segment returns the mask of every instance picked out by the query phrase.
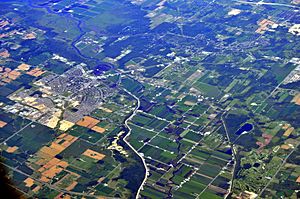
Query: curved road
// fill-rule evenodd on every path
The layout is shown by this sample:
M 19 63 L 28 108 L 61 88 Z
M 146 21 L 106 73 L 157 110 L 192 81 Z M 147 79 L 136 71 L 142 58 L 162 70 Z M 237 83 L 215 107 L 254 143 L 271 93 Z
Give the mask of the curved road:
M 128 124 L 128 121 L 132 119 L 136 114 L 136 113 L 140 106 L 140 102 L 139 98 L 134 95 L 128 91 L 124 88 L 124 91 L 137 100 L 137 105 L 130 117 L 128 117 L 125 121 L 125 125 L 128 130 L 129 130 L 127 134 L 123 139 L 126 144 L 140 157 L 143 163 L 145 170 L 144 179 L 139 188 L 136 195 L 136 199 L 139 198 L 140 193 L 143 188 L 144 185 L 147 179 L 149 171 L 144 158 L 130 143 L 126 140 L 129 135 L 130 135 L 132 130 Z

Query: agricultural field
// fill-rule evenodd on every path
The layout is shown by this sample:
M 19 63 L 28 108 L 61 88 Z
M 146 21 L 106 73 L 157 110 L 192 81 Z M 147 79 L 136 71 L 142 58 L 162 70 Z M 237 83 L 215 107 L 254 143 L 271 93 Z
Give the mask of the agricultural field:
M 4 177 L 6 189 L 14 195 L 10 198 L 141 198 L 146 199 L 177 198 L 215 199 L 224 198 L 299 198 L 300 174 L 299 152 L 300 142 L 300 44 L 300 4 L 299 0 L 256 1 L 136 0 L 25 0 L 1 0 L 0 6 L 0 170 Z

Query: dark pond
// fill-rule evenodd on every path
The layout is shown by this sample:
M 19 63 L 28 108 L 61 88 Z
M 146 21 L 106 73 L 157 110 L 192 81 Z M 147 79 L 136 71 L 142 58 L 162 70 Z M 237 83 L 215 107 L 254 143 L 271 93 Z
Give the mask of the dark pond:
M 101 63 L 101 64 L 95 67 L 93 71 L 94 75 L 95 75 L 97 76 L 102 74 L 103 72 L 111 70 L 113 67 L 114 66 L 108 63 Z
M 236 133 L 236 135 L 241 135 L 244 131 L 248 132 L 252 130 L 253 129 L 253 125 L 249 123 L 247 123 L 243 125 Z

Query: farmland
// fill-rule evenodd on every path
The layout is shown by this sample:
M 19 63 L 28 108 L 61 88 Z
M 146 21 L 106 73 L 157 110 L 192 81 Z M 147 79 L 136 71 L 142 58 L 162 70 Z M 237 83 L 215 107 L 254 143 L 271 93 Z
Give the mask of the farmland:
M 299 80 L 300 68 L 299 47 L 300 37 L 297 31 L 300 9 L 298 1 L 279 1 L 275 3 L 264 1 L 196 1 L 134 0 L 130 1 L 106 0 L 40 0 L 2 0 L 0 4 L 0 140 L 1 169 L 9 187 L 24 198 L 196 198 L 298 198 L 300 178 L 299 145 L 300 141 L 300 100 Z

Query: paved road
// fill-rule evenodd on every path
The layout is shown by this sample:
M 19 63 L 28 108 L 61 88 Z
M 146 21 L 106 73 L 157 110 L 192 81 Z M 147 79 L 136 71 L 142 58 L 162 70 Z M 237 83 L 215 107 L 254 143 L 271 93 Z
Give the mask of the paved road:
M 132 130 L 128 124 L 128 121 L 132 119 L 136 114 L 140 106 L 140 102 L 139 98 L 134 95 L 130 92 L 125 89 L 124 89 L 129 95 L 136 99 L 137 103 L 137 105 L 135 109 L 133 111 L 131 116 L 126 119 L 124 123 L 126 127 L 129 131 L 125 137 L 123 139 L 126 144 L 140 157 L 143 163 L 144 169 L 145 167 L 144 179 L 141 184 L 138 190 L 136 195 L 136 199 L 139 198 L 141 190 L 142 190 L 144 185 L 146 182 L 148 175 L 149 171 L 144 158 L 127 140 L 128 136 L 130 135 Z
M 20 132 L 29 126 L 34 122 L 32 121 L 26 125 L 22 128 L 16 132 L 14 133 L 10 136 L 0 143 L 0 145 L 3 145 L 5 143 Z
M 300 7 L 298 6 L 288 4 L 276 3 L 270 3 L 261 1 L 257 2 L 253 2 L 243 1 L 236 0 L 235 2 L 246 4 L 259 5 L 267 5 L 276 6 L 280 6 L 292 8 L 297 8 L 299 9 Z
M 280 165 L 275 173 L 266 185 L 261 191 L 259 194 L 260 197 L 262 195 L 265 190 L 277 175 L 278 174 L 280 170 L 284 165 L 287 161 L 288 159 L 292 154 L 294 152 L 297 150 L 298 150 L 298 146 L 300 145 L 300 141 L 294 148 L 283 161 L 281 165 Z

